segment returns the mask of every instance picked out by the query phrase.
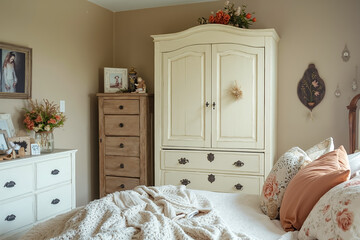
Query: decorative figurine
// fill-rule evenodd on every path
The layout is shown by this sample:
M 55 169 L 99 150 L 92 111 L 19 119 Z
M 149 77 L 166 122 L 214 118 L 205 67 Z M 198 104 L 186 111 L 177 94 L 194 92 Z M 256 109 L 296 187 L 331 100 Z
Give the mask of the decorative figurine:
M 137 93 L 146 93 L 146 85 L 144 80 L 140 77 L 138 77 L 137 80 L 138 83 L 134 85 L 137 87 L 135 91 Z
M 128 76 L 129 74 L 129 84 L 128 88 L 129 92 L 134 92 L 136 90 L 137 78 L 137 72 L 136 72 L 134 67 L 131 67 Z

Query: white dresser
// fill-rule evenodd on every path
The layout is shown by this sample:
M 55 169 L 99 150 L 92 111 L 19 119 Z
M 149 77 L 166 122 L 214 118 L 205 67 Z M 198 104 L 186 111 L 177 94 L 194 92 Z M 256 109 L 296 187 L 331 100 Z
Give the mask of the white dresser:
M 279 38 L 274 29 L 261 29 L 251 30 L 216 24 L 208 24 L 194 27 L 178 33 L 153 36 L 155 44 L 155 185 L 174 184 L 183 184 L 190 188 L 224 192 L 241 192 L 259 194 L 266 176 L 270 171 L 274 163 L 276 147 L 276 113 L 277 45 Z M 242 91 L 242 98 L 236 99 L 230 90 L 236 83 Z
M 36 223 L 47 219 L 54 216 L 68 211 L 76 207 L 75 180 L 75 154 L 77 150 L 56 150 L 52 153 L 6 161 L 0 161 L 0 239 L 11 239 L 16 238 Z

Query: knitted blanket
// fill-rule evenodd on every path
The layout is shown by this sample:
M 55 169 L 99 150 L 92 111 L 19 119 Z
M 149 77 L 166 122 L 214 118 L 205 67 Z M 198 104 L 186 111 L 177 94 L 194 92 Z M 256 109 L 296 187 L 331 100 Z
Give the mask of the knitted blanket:
M 207 239 L 211 240 L 220 239 L 236 239 L 251 240 L 246 235 L 240 234 L 235 235 L 225 224 L 222 220 L 212 208 L 211 203 L 205 198 L 193 192 L 187 190 L 185 186 L 166 186 L 154 187 L 138 186 L 134 190 L 126 191 L 116 192 L 98 200 L 93 201 L 84 207 L 76 209 L 68 213 L 56 217 L 48 221 L 37 225 L 22 237 L 22 239 L 32 240 L 49 239 L 91 239 L 95 240 L 114 239 L 124 240 L 139 239 L 159 240 L 166 239 L 182 239 L 186 240 L 191 239 Z

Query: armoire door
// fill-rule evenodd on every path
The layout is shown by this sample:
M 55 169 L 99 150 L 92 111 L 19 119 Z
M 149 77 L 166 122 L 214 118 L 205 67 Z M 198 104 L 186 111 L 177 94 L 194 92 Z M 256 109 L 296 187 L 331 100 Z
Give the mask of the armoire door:
M 212 147 L 219 148 L 239 148 L 260 149 L 264 149 L 264 48 L 257 48 L 233 44 L 213 44 L 212 49 L 212 104 L 215 104 L 212 111 Z M 237 84 L 242 92 L 242 96 L 237 100 L 231 92 L 232 87 Z
M 163 53 L 162 58 L 162 73 L 163 83 L 162 90 L 163 104 L 162 108 L 163 112 L 162 135 L 163 146 L 196 147 L 210 147 L 211 143 L 211 109 L 210 105 L 211 99 L 211 45 L 195 45 L 182 48 L 171 52 Z

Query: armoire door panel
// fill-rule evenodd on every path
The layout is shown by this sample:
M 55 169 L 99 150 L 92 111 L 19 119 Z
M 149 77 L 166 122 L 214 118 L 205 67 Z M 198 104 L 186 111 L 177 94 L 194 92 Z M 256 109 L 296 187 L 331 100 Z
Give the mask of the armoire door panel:
M 214 44 L 212 47 L 212 94 L 215 105 L 212 115 L 212 147 L 227 148 L 251 148 L 262 149 L 264 145 L 264 48 L 256 48 L 233 44 Z M 238 85 L 242 93 L 241 97 L 237 99 L 231 91 L 234 85 Z
M 199 45 L 195 46 L 191 46 L 163 54 L 163 76 L 164 81 L 163 92 L 164 101 L 163 102 L 163 146 L 181 146 L 204 147 L 209 147 L 211 143 L 211 111 L 210 107 L 206 107 L 206 102 L 211 100 L 211 49 L 210 45 Z

